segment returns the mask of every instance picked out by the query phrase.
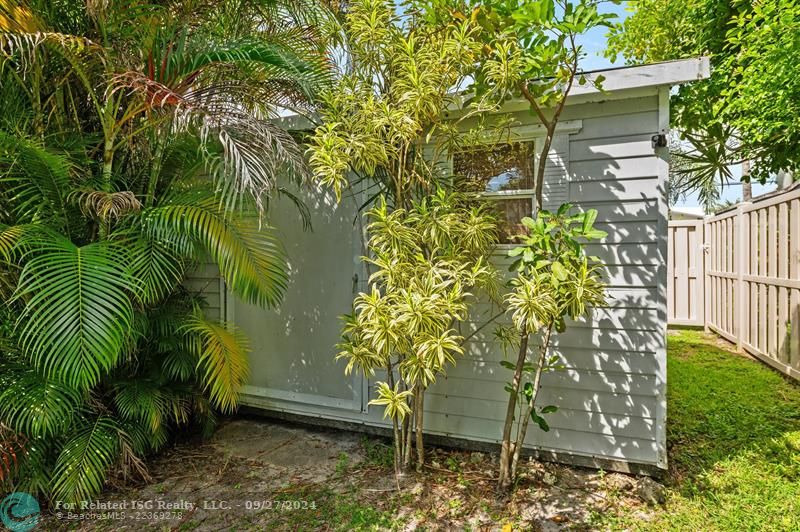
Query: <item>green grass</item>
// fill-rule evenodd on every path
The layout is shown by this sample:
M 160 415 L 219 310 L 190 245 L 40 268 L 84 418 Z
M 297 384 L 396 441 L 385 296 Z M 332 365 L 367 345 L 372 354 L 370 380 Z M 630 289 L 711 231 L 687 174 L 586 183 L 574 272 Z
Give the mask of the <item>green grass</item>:
M 715 339 L 698 332 L 682 331 L 668 339 L 668 438 L 670 473 L 667 483 L 670 487 L 667 505 L 651 523 L 636 522 L 631 516 L 617 516 L 606 521 L 605 526 L 660 530 L 800 530 L 800 386 L 760 363 L 731 353 L 719 347 Z
M 302 501 L 304 507 L 299 509 L 275 509 L 262 513 L 258 528 L 272 530 L 333 530 L 340 531 L 363 530 L 391 530 L 403 524 L 393 518 L 394 508 L 383 510 L 371 503 L 359 501 L 358 493 L 354 490 L 338 492 L 327 486 L 316 484 L 305 484 L 292 486 L 272 497 L 272 501 L 285 501 L 290 504 L 295 501 Z

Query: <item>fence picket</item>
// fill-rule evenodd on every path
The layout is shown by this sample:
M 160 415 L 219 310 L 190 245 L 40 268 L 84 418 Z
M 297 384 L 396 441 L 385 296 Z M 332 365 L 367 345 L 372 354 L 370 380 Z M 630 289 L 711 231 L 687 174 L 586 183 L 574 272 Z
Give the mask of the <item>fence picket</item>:
M 788 289 L 783 286 L 777 287 L 778 299 L 777 318 L 778 322 L 776 331 L 778 347 L 778 359 L 782 362 L 789 364 L 789 352 L 790 350 L 788 333 L 789 331 Z M 782 203 L 778 205 L 778 240 L 777 251 L 778 255 L 777 276 L 782 279 L 788 279 L 789 258 L 787 253 L 790 251 L 789 244 L 789 236 L 788 232 L 789 222 L 788 203 Z
M 768 320 L 767 327 L 767 335 L 768 339 L 767 354 L 773 358 L 777 358 L 777 287 L 771 284 L 768 287 L 767 316 Z M 768 236 L 768 240 L 767 244 L 768 248 L 767 269 L 769 277 L 777 277 L 777 209 L 775 205 L 768 208 L 768 224 L 767 228 Z

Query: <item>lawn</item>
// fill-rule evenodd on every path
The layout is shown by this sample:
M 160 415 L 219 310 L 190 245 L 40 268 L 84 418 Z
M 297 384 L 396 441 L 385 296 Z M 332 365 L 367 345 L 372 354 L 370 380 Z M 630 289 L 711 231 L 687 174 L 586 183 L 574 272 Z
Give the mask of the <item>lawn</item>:
M 613 529 L 624 527 L 658 530 L 800 530 L 800 386 L 760 363 L 731 353 L 729 346 L 711 336 L 691 331 L 682 331 L 670 335 L 668 343 L 668 439 L 670 470 L 666 481 L 669 487 L 667 506 L 653 515 L 651 521 L 643 523 L 621 508 L 617 516 L 606 515 L 597 523 Z

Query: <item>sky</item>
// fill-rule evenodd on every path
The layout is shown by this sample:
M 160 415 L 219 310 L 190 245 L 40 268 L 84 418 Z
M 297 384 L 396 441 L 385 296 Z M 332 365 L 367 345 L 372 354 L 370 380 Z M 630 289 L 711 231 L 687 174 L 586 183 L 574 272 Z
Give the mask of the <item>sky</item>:
M 580 42 L 584 47 L 586 54 L 581 63 L 583 70 L 594 70 L 624 65 L 622 58 L 617 58 L 616 64 L 603 56 L 606 45 L 606 28 L 595 28 L 580 38 Z M 721 195 L 721 201 L 736 201 L 741 199 L 742 187 L 738 179 L 741 175 L 741 168 L 737 166 L 732 169 L 735 181 L 722 188 Z M 629 14 L 626 8 L 628 2 L 624 2 L 617 6 L 610 2 L 601 5 L 601 12 L 616 14 L 618 22 L 624 20 Z M 691 194 L 677 203 L 675 207 L 696 207 L 700 205 L 696 194 Z M 775 190 L 775 184 L 762 185 L 754 183 L 752 188 L 754 196 Z
M 595 28 L 580 37 L 579 42 L 584 48 L 587 54 L 580 63 L 584 70 L 593 70 L 606 68 L 616 66 L 621 66 L 623 62 L 622 58 L 618 58 L 616 64 L 602 56 L 606 46 L 606 36 L 607 28 Z M 600 5 L 600 9 L 601 13 L 611 13 L 617 16 L 616 23 L 623 20 L 630 14 L 626 10 L 627 2 L 623 2 L 619 5 L 615 5 L 610 2 L 606 2 Z

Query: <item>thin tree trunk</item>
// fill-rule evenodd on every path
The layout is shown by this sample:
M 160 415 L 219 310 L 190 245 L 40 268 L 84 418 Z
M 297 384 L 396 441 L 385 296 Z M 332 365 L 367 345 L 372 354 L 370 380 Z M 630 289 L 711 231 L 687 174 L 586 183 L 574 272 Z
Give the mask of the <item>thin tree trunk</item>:
M 395 475 L 400 474 L 401 458 L 401 449 L 402 441 L 398 422 L 396 417 L 392 415 L 393 426 L 394 448 L 394 463 Z M 387 362 L 387 380 L 391 389 L 394 389 L 394 378 L 391 360 L 390 358 Z
M 742 200 L 745 202 L 752 202 L 752 185 L 749 178 L 751 171 L 751 165 L 749 160 L 742 161 L 742 178 L 748 178 L 748 181 L 742 181 Z
M 417 472 L 421 472 L 424 464 L 424 446 L 423 442 L 424 408 L 424 389 L 421 384 L 417 383 L 418 389 L 416 405 L 416 413 L 415 417 L 416 423 L 416 441 L 417 459 L 416 468 Z
M 532 412 L 535 407 L 535 403 L 539 392 L 542 373 L 546 355 L 548 351 L 552 328 L 552 323 L 548 328 L 540 350 L 533 382 L 532 393 L 528 401 L 521 421 L 520 429 L 518 433 L 510 468 L 511 472 L 510 476 L 512 483 L 516 476 L 518 463 Z
M 413 410 L 411 415 L 406 416 L 407 423 L 405 435 L 406 439 L 403 460 L 403 470 L 407 472 L 410 467 L 412 454 L 412 439 L 414 420 L 416 414 Z
M 523 333 L 518 354 L 518 359 L 515 368 L 514 375 L 512 381 L 512 392 L 510 395 L 504 425 L 501 446 L 500 467 L 499 471 L 498 486 L 499 490 L 506 490 L 511 486 L 510 477 L 510 459 L 512 451 L 512 446 L 511 439 L 516 403 L 520 385 L 522 372 L 527 354 L 527 350 L 529 338 L 528 334 Z
M 542 150 L 540 154 L 535 186 L 535 198 L 537 211 L 542 209 L 543 201 L 543 185 L 546 167 L 558 117 L 557 115 L 547 128 L 547 132 Z

